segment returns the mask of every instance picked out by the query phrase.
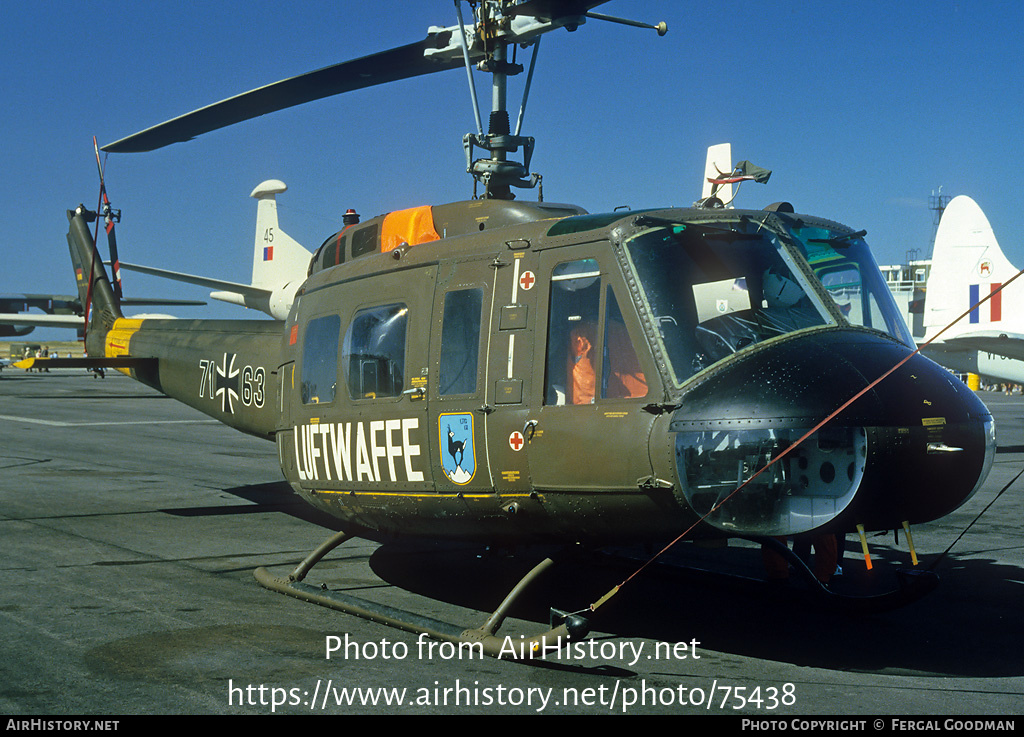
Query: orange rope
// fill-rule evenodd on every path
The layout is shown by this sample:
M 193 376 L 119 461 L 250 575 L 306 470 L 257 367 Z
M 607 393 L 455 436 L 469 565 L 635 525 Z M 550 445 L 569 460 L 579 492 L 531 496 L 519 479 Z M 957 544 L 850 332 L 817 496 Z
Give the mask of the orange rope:
M 893 373 L 957 323 L 1005 288 L 1024 273 L 1024 268 L 954 320 L 911 353 L 844 403 L 795 442 L 780 453 L 727 496 L 715 505 L 692 525 L 644 563 L 635 571 L 596 602 L 590 606 L 590 610 L 594 611 L 615 595 L 619 590 L 715 512 L 723 505 L 769 468 L 784 457 L 867 392 Z

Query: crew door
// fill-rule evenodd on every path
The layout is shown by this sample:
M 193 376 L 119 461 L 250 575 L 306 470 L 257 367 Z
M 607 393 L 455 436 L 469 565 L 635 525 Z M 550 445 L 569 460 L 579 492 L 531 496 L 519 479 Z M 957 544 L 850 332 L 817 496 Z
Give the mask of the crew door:
M 493 270 L 490 256 L 447 261 L 439 266 L 431 329 L 429 399 L 429 431 L 436 489 L 440 492 L 491 492 L 493 487 L 487 462 L 485 424 L 486 360 L 493 289 Z
M 613 254 L 605 243 L 544 251 L 539 264 L 541 282 L 545 285 L 539 306 L 545 328 L 537 337 L 537 365 L 534 374 L 534 403 L 527 421 L 527 450 L 533 485 L 540 491 L 633 491 L 652 474 L 648 445 L 654 415 L 644 409 L 655 388 L 648 385 L 656 375 L 652 359 L 641 340 L 640 326 Z

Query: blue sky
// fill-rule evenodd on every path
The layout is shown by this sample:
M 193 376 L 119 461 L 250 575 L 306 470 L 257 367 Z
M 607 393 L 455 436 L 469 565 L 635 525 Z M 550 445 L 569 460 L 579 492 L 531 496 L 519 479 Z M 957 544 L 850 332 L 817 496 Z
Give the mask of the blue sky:
M 880 263 L 901 262 L 911 248 L 927 256 L 933 229 L 928 200 L 933 191 L 971 195 L 986 212 L 1010 261 L 1024 266 L 1015 158 L 1024 137 L 1023 3 L 938 0 L 891 3 L 612 0 L 599 11 L 669 25 L 667 36 L 597 21 L 544 37 L 523 131 L 538 138 L 532 169 L 543 174 L 545 200 L 577 203 L 592 211 L 690 204 L 698 197 L 707 145 L 730 141 L 735 157 L 775 171 L 768 185 L 744 184 L 736 205 L 755 208 L 786 199 L 798 209 L 864 229 Z M 427 26 L 455 23 L 451 0 L 279 3 L 255 1 L 194 4 L 139 2 L 0 2 L 4 17 L 0 49 L 4 96 L 0 120 L 3 201 L 7 210 L 1 292 L 72 292 L 64 211 L 81 202 L 94 208 L 99 187 L 91 138 L 107 143 L 198 107 L 273 81 L 424 38 Z M 279 197 L 281 227 L 311 250 L 337 229 L 348 206 L 368 217 L 394 209 L 469 198 L 473 185 L 465 172 L 461 136 L 475 127 L 464 72 L 456 70 L 336 97 L 277 113 L 152 153 L 110 155 L 105 167 L 112 204 L 124 212 L 118 232 L 122 260 L 248 282 L 255 211 L 249 192 L 263 179 L 281 178 L 290 189 Z M 125 273 L 125 288 L 130 296 L 204 297 L 204 290 Z M 240 308 L 218 304 L 178 311 L 181 316 L 252 317 Z M 510 106 L 518 106 L 522 78 L 511 81 Z M 482 99 L 489 100 L 484 77 L 478 76 Z

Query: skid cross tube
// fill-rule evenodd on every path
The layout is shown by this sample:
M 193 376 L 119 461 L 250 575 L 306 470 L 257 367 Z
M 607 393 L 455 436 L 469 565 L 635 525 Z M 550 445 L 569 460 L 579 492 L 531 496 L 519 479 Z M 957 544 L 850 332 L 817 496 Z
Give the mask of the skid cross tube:
M 254 575 L 259 584 L 273 591 L 415 634 L 425 634 L 434 639 L 455 643 L 466 643 L 479 647 L 480 653 L 499 659 L 529 660 L 543 657 L 546 652 L 558 649 L 561 645 L 584 638 L 589 633 L 589 622 L 583 617 L 552 610 L 551 629 L 533 637 L 514 639 L 510 636 L 500 637 L 497 633 L 511 606 L 540 575 L 555 563 L 550 557 L 543 560 L 521 579 L 480 628 L 466 628 L 336 591 L 303 583 L 307 574 L 326 554 L 352 537 L 350 533 L 341 532 L 334 535 L 315 549 L 285 578 L 275 576 L 263 566 L 255 570 Z

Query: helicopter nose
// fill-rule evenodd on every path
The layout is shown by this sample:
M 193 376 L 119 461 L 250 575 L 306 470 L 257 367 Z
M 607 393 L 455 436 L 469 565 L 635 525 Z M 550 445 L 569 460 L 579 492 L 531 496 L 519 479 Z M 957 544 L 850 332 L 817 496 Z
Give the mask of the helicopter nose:
M 733 356 L 688 387 L 671 419 L 670 430 L 675 433 L 676 469 L 686 502 L 711 525 L 738 535 L 793 535 L 828 525 L 845 530 L 859 524 L 872 531 L 939 519 L 967 501 L 986 479 L 995 451 L 995 428 L 988 409 L 964 384 L 931 360 L 917 354 L 803 441 L 806 434 L 856 394 L 912 353 L 906 346 L 880 334 L 859 329 L 833 328 L 793 335 Z M 778 461 L 737 492 L 737 487 L 778 457 Z

